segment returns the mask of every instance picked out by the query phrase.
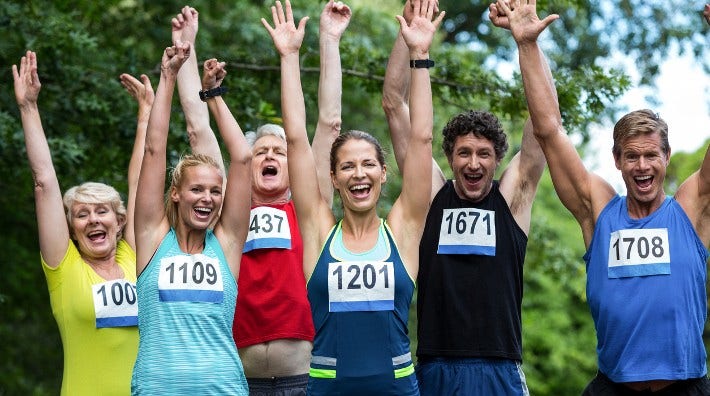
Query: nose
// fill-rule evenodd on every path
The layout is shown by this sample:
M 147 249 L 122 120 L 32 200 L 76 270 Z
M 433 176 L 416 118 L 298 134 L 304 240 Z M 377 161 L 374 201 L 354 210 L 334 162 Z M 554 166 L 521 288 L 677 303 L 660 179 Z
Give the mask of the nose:
M 355 168 L 354 176 L 359 178 L 360 177 L 364 177 L 365 173 L 365 172 L 363 167 L 358 165 Z
M 643 169 L 644 169 L 648 168 L 650 163 L 648 159 L 644 156 L 643 155 L 639 156 L 637 163 L 638 168 Z
M 98 223 L 100 218 L 98 214 L 95 212 L 90 212 L 89 215 L 89 222 L 93 224 Z
M 475 155 L 471 155 L 467 165 L 468 165 L 469 168 L 473 170 L 477 170 L 480 166 L 480 162 L 477 156 Z
M 274 153 L 273 149 L 268 149 L 265 155 L 266 159 L 273 159 L 274 157 Z

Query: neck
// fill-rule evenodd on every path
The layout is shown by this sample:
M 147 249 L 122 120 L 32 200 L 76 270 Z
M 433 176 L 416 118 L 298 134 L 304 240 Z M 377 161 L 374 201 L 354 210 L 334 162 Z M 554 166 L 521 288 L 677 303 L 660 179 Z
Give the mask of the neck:
M 662 190 L 655 199 L 649 202 L 642 202 L 627 196 L 626 204 L 629 216 L 634 219 L 640 219 L 648 216 L 655 212 L 661 206 L 665 199 L 665 194 Z
M 176 229 L 177 238 L 180 249 L 187 254 L 194 254 L 202 252 L 204 248 L 206 234 L 206 230 L 190 229 L 183 226 Z
M 290 195 L 289 190 L 287 189 L 284 191 L 279 193 L 273 194 L 265 194 L 252 190 L 252 206 L 258 206 L 272 204 L 282 204 L 288 202 Z
M 373 229 L 377 229 L 380 223 L 380 219 L 374 209 L 366 212 L 355 212 L 345 209 L 342 226 L 344 232 L 358 239 L 367 234 Z

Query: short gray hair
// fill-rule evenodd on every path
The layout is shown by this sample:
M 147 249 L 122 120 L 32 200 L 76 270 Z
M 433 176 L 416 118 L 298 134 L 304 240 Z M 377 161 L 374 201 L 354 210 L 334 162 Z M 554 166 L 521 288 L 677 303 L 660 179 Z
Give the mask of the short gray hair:
M 274 124 L 265 124 L 257 128 L 256 132 L 249 131 L 244 135 L 250 147 L 253 147 L 257 140 L 264 136 L 270 135 L 275 136 L 285 141 L 286 141 L 285 131 L 281 126 Z

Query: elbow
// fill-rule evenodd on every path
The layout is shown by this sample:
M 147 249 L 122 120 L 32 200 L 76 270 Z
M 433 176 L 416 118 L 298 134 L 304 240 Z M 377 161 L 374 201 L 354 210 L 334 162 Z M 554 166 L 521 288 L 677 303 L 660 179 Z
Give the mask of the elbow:
M 393 97 L 393 95 L 389 95 L 385 91 L 382 98 L 381 105 L 386 115 L 389 116 L 393 114 L 400 108 L 402 104 L 402 100 L 398 98 Z

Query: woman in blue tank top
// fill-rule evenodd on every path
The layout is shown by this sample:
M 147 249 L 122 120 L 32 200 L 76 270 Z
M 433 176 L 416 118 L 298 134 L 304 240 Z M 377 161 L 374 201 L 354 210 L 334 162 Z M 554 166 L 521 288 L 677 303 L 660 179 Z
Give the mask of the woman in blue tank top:
M 430 183 L 417 183 L 431 178 L 431 162 L 433 113 L 428 61 L 416 62 L 411 79 L 411 136 L 403 169 L 402 190 L 385 221 L 378 217 L 376 207 L 386 175 L 384 155 L 377 140 L 365 132 L 349 131 L 338 137 L 333 144 L 330 157 L 332 182 L 343 202 L 343 219 L 337 222 L 329 205 L 321 198 L 314 159 L 307 137 L 305 108 L 300 79 L 299 52 L 305 31 L 306 17 L 296 26 L 288 0 L 284 8 L 279 1 L 272 7 L 273 27 L 262 19 L 281 57 L 283 119 L 288 141 L 289 176 L 304 246 L 304 272 L 308 281 L 308 291 L 316 332 L 314 343 L 308 389 L 309 395 L 376 395 L 419 395 L 410 354 L 407 333 L 407 316 L 418 268 L 418 248 L 431 193 Z M 435 0 L 413 1 L 408 18 L 398 17 L 412 60 L 428 60 L 428 51 L 435 31 L 442 19 Z
M 136 202 L 137 290 L 139 297 L 139 350 L 133 373 L 132 394 L 211 395 L 248 395 L 248 390 L 241 363 L 232 336 L 232 327 L 237 290 L 236 282 L 242 250 L 248 230 L 250 206 L 250 187 L 242 182 L 249 179 L 251 152 L 237 123 L 221 97 L 220 85 L 225 75 L 224 64 L 212 59 L 205 62 L 200 97 L 207 103 L 227 147 L 231 160 L 226 184 L 220 167 L 214 158 L 197 154 L 185 156 L 174 168 L 166 206 L 163 202 L 167 143 L 171 102 L 178 72 L 190 55 L 191 44 L 179 42 L 166 49 L 161 62 L 161 74 L 149 122 Z

